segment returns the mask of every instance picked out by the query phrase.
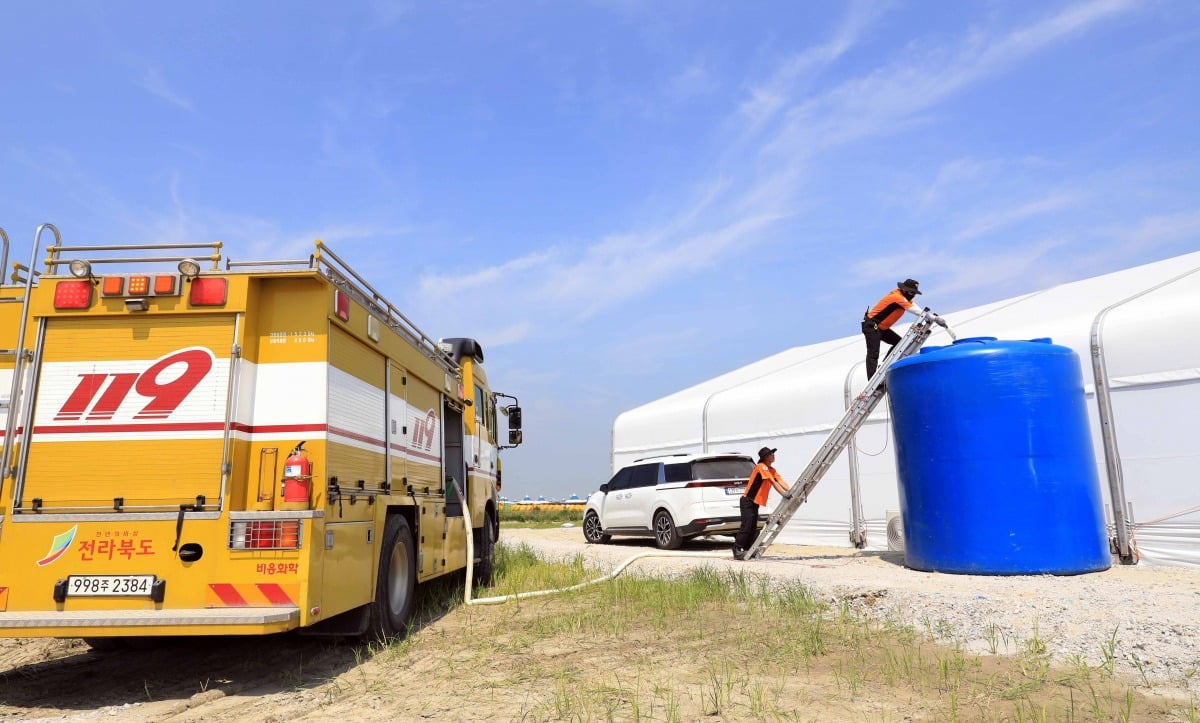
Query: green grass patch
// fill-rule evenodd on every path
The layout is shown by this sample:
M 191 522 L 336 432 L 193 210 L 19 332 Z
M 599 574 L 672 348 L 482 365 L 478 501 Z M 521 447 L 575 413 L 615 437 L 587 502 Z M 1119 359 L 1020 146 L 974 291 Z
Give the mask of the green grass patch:
M 558 527 L 567 522 L 582 525 L 583 506 L 504 505 L 498 507 L 500 527 L 526 527 L 533 528 Z

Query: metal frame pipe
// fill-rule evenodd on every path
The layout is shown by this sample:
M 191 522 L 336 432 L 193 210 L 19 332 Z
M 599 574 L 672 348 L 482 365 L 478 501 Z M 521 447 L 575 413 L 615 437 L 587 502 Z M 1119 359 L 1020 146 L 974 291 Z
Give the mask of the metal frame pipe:
M 1110 312 L 1128 303 L 1200 271 L 1197 267 L 1136 293 L 1106 307 L 1097 314 L 1091 327 L 1090 346 L 1096 398 L 1115 530 L 1114 548 L 1121 564 L 1136 564 L 1133 552 L 1122 466 L 1111 398 L 1111 391 L 1105 357 L 1103 339 L 1104 324 Z

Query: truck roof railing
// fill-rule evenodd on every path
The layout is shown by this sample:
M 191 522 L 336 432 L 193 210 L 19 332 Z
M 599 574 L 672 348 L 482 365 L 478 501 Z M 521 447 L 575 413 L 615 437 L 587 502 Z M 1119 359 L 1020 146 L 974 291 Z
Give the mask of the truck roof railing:
M 147 244 L 87 245 L 64 245 L 58 244 L 47 247 L 47 256 L 45 262 L 46 274 L 54 274 L 57 266 L 69 264 L 74 258 L 62 259 L 60 254 L 67 252 L 125 251 L 148 250 L 200 250 L 211 249 L 212 253 L 206 256 L 190 254 L 180 256 L 98 257 L 84 259 L 91 264 L 114 263 L 177 262 L 189 259 L 198 261 L 207 260 L 213 263 L 212 269 L 219 269 L 220 253 L 223 243 L 218 241 L 203 243 Z
M 423 331 L 329 248 L 323 241 L 316 240 L 314 253 L 307 258 L 297 259 L 242 261 L 225 260 L 225 270 L 258 267 L 288 267 L 317 270 L 345 293 L 363 305 L 369 313 L 411 343 L 426 356 L 448 372 L 457 373 L 458 365 L 450 355 L 440 347 L 437 341 Z M 203 243 L 117 244 L 101 245 L 64 245 L 57 243 L 48 247 L 45 262 L 46 274 L 55 274 L 58 267 L 67 265 L 77 258 L 82 258 L 92 264 L 178 262 L 185 260 L 211 261 L 213 270 L 220 270 L 222 241 Z M 123 252 L 128 251 L 175 251 L 184 255 L 119 256 L 96 255 L 97 252 Z M 0 228 L 0 238 L 7 239 Z
M 436 340 L 426 334 L 321 241 L 317 240 L 315 244 L 317 250 L 311 258 L 312 267 L 321 270 L 333 283 L 359 302 L 374 316 L 412 343 L 428 357 L 450 372 L 457 372 L 458 366 L 450 355 L 441 349 Z

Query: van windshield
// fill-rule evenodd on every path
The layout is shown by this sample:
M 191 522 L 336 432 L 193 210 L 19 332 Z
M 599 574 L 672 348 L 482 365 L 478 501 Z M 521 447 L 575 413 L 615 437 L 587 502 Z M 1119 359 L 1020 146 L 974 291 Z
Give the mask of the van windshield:
M 748 479 L 755 466 L 752 460 L 742 457 L 722 458 L 699 460 L 692 463 L 692 479 L 699 480 L 738 479 L 744 480 Z

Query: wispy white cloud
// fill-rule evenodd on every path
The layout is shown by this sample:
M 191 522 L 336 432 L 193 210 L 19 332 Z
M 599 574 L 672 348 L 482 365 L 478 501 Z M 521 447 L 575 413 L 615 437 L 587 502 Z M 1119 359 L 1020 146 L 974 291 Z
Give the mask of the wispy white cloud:
M 140 78 L 136 81 L 137 85 L 155 96 L 189 112 L 195 112 L 195 107 L 191 100 L 180 93 L 169 87 L 160 70 L 153 66 L 144 66 Z
M 719 85 L 718 81 L 702 62 L 693 62 L 669 80 L 668 87 L 668 92 L 671 96 L 684 99 L 708 94 L 715 90 Z
M 1200 239 L 1200 208 L 1173 214 L 1157 215 L 1144 218 L 1134 228 L 1117 230 L 1114 235 L 1118 238 L 1143 247 L 1151 247 L 1170 243 L 1185 239 Z
M 532 329 L 532 324 L 528 321 L 522 321 L 497 329 L 493 329 L 487 337 L 489 346 L 503 346 L 522 341 L 528 337 Z
M 930 290 L 930 298 L 949 299 L 960 293 L 987 287 L 1004 287 L 1011 283 L 1034 277 L 1039 280 L 1038 286 L 1051 285 L 1068 279 L 1074 271 L 1049 262 L 1053 253 L 1069 245 L 1071 238 L 1055 236 L 1023 244 L 1007 244 L 982 250 L 975 248 L 959 250 L 944 248 L 906 248 L 894 254 L 873 257 L 858 262 L 853 269 L 861 278 L 875 280 L 892 276 L 920 278 L 923 287 Z
M 1095 0 L 1075 5 L 1033 24 L 1007 31 L 977 30 L 967 35 L 957 46 L 914 49 L 906 58 L 850 80 L 822 94 L 789 107 L 781 131 L 765 150 L 782 156 L 803 159 L 862 138 L 891 133 L 921 119 L 920 115 L 958 92 L 1026 60 L 1047 47 L 1077 35 L 1098 24 L 1140 7 L 1134 0 Z
M 517 258 L 495 266 L 487 267 L 466 274 L 423 274 L 419 281 L 419 293 L 426 298 L 443 298 L 508 279 L 520 272 L 544 265 L 553 255 L 553 251 L 541 251 Z
M 616 236 L 594 246 L 577 262 L 554 270 L 540 293 L 573 310 L 571 317 L 577 320 L 587 319 L 616 304 L 633 298 L 659 285 L 678 279 L 682 273 L 711 267 L 734 251 L 746 249 L 756 241 L 755 236 L 781 218 L 782 214 L 762 214 L 738 218 L 713 231 L 699 232 L 672 239 L 667 243 L 641 243 L 651 240 L 638 234 Z
M 412 8 L 412 3 L 408 0 L 370 0 L 369 6 L 375 27 L 380 28 L 385 28 L 393 24 L 409 13 Z
M 1011 207 L 988 212 L 970 219 L 966 225 L 953 236 L 954 241 L 959 242 L 989 235 L 1019 222 L 1066 208 L 1080 200 L 1078 194 L 1060 193 Z
M 988 163 L 972 158 L 957 158 L 941 165 L 938 169 L 932 181 L 922 189 L 918 190 L 914 195 L 919 208 L 923 210 L 940 203 L 945 199 L 946 195 L 964 183 L 982 177 L 987 171 Z
M 848 12 L 832 36 L 825 42 L 788 57 L 765 82 L 753 84 L 749 90 L 749 96 L 740 105 L 738 115 L 753 127 L 757 127 L 770 119 L 796 97 L 798 85 L 836 61 L 855 45 L 874 20 L 881 14 L 880 4 L 862 1 L 852 2 Z

